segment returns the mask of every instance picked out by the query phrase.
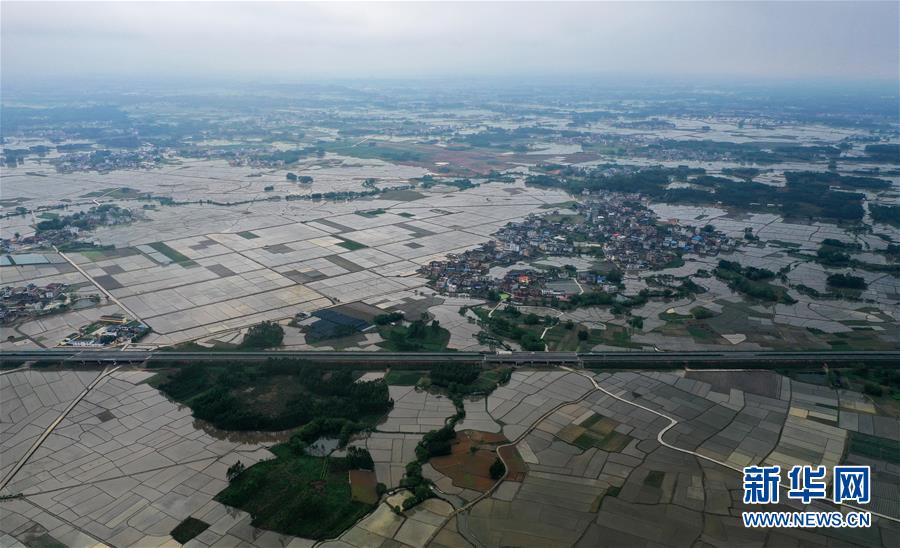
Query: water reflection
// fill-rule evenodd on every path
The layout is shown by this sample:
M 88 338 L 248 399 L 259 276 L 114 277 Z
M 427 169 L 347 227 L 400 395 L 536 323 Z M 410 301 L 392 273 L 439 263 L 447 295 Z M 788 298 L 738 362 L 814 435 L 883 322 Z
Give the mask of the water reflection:
M 214 438 L 219 440 L 223 440 L 235 443 L 252 444 L 265 444 L 269 445 L 288 441 L 295 430 L 271 431 L 235 431 L 221 430 L 204 420 L 194 418 L 193 425 L 196 429 L 200 429 Z
M 307 446 L 306 453 L 311 456 L 322 457 L 329 455 L 333 451 L 339 447 L 339 438 L 329 437 L 321 437 L 314 442 Z

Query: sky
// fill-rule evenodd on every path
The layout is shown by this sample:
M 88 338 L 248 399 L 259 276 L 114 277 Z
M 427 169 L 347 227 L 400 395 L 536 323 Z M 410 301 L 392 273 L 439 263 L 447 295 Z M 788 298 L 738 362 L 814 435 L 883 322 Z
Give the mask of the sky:
M 623 75 L 768 79 L 898 80 L 900 2 L 721 2 L 437 3 L 265 3 L 5 2 L 0 3 L 0 75 L 8 83 L 42 80 L 57 81 L 80 77 L 206 78 L 298 82 L 323 78 L 385 78 L 483 76 Z

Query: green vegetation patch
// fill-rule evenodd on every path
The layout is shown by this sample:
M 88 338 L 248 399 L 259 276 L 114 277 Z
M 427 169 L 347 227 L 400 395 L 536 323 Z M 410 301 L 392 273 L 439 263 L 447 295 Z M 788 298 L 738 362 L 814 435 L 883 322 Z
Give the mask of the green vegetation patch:
M 162 242 L 154 242 L 147 245 L 159 252 L 172 261 L 184 267 L 188 267 L 197 266 L 197 263 L 193 261 L 186 256 Z
M 676 255 L 659 269 L 667 269 L 678 268 L 684 266 L 685 262 L 681 255 Z
M 237 235 L 243 238 L 248 239 L 255 239 L 260 237 L 256 234 L 250 231 L 241 231 L 243 232 L 238 232 Z
M 547 204 L 540 206 L 540 209 L 577 209 L 578 202 L 569 200 L 569 201 Z
M 714 272 L 717 277 L 726 282 L 731 289 L 737 292 L 762 301 L 777 302 L 788 304 L 793 304 L 797 301 L 789 296 L 785 288 L 768 283 L 771 280 L 775 278 L 775 273 L 768 270 L 754 267 L 743 267 L 739 262 L 720 260 L 718 265 Z
M 673 312 L 664 311 L 658 315 L 659 319 L 669 322 L 677 322 L 682 323 L 686 321 L 690 320 L 695 317 L 692 315 L 684 315 Z
M 590 429 L 601 421 L 604 417 L 599 414 L 593 414 L 593 415 L 581 423 L 580 426 L 586 429 Z
M 827 238 L 821 242 L 820 246 L 816 253 L 816 261 L 827 266 L 846 266 L 850 265 L 852 261 L 851 254 L 861 250 L 861 246 L 857 244 L 846 243 L 836 239 Z
M 337 141 L 332 143 L 322 143 L 320 147 L 323 151 L 364 159 L 377 159 L 389 162 L 412 162 L 427 161 L 430 155 L 424 153 L 425 148 L 402 144 L 396 144 L 370 140 L 363 142 L 356 140 Z
M 208 421 L 219 428 L 231 430 L 284 430 L 310 424 L 318 419 L 342 419 L 364 423 L 372 423 L 392 407 L 385 381 L 357 383 L 350 368 L 333 370 L 298 360 L 285 359 L 273 360 L 263 363 L 239 362 L 197 363 L 158 375 L 151 382 L 170 398 L 191 408 L 195 417 Z M 344 428 L 344 423 L 320 424 L 318 430 Z
M 25 545 L 29 548 L 68 548 L 68 546 L 56 539 L 46 532 L 42 532 L 38 534 L 34 533 L 30 534 L 25 540 Z
M 344 238 L 338 237 L 341 241 L 338 245 L 352 251 L 366 248 L 369 246 Z
M 421 371 L 391 369 L 385 376 L 385 381 L 388 385 L 399 386 L 413 386 L 417 385 L 424 375 L 425 373 Z
M 482 308 L 472 309 L 485 324 L 491 334 L 499 338 L 512 340 L 518 342 L 524 351 L 544 351 L 546 347 L 544 342 L 540 338 L 545 326 L 553 325 L 554 319 L 546 317 L 542 319 L 533 315 L 525 315 L 513 306 L 508 306 L 497 309 L 489 318 L 490 311 Z
M 396 201 L 414 201 L 425 197 L 425 195 L 419 192 L 412 190 L 388 190 L 381 193 L 380 198 L 385 200 Z M 400 214 L 401 216 L 410 217 L 414 216 L 412 213 L 405 212 Z
M 470 364 L 448 363 L 443 366 L 432 369 L 429 374 L 430 382 L 434 385 L 449 389 L 455 385 L 471 385 L 478 377 L 481 370 L 481 366 L 476 364 Z
M 252 517 L 253 526 L 295 536 L 316 539 L 334 538 L 369 512 L 373 505 L 353 500 L 348 477 L 349 466 L 344 458 L 320 458 L 297 453 L 285 445 L 277 445 L 271 449 L 277 459 L 260 462 L 246 470 L 235 478 L 228 487 L 215 497 L 219 502 L 249 512 Z
M 124 199 L 133 198 L 141 195 L 141 191 L 127 187 L 114 187 L 90 192 L 81 196 L 83 198 L 104 197 L 118 199 Z
M 478 377 L 469 385 L 472 393 L 483 393 L 488 394 L 494 390 L 497 386 L 507 383 L 511 377 L 513 369 L 508 367 L 503 367 L 494 369 L 482 369 L 479 373 Z
M 548 330 L 543 339 L 550 351 L 578 351 L 587 352 L 596 345 L 605 343 L 604 330 L 594 329 L 588 329 L 581 326 L 576 326 L 572 329 L 568 329 L 565 324 L 558 324 Z
M 171 531 L 170 535 L 179 543 L 184 544 L 197 536 L 208 528 L 209 524 L 192 517 L 188 517 L 180 523 Z
M 890 331 L 890 334 L 869 329 L 855 329 L 851 331 L 819 336 L 826 337 L 826 342 L 834 347 L 844 351 L 869 350 L 896 350 L 895 337 L 899 331 L 896 325 L 884 324 L 885 331 Z M 900 377 L 900 372 L 892 368 L 885 368 L 882 370 L 887 372 L 885 377 L 879 380 L 887 386 L 888 382 L 892 383 L 895 390 L 900 390 L 900 385 L 891 379 L 892 374 Z M 872 380 L 878 380 L 874 375 Z M 873 369 L 873 373 L 878 372 Z
M 644 485 L 657 488 L 661 488 L 666 474 L 662 471 L 652 470 L 647 475 L 644 480 Z
M 437 321 L 427 324 L 422 320 L 416 320 L 407 325 L 379 325 L 379 331 L 384 341 L 378 345 L 389 351 L 423 351 L 432 352 L 445 350 L 450 339 L 450 333 L 447 329 L 440 327 Z
M 117 250 L 111 246 L 107 248 L 89 245 L 80 246 L 74 245 L 81 242 L 73 242 L 69 245 L 65 246 L 58 246 L 58 249 L 63 252 L 78 252 L 91 261 L 96 262 L 114 257 L 121 257 L 122 255 L 116 252 L 122 250 Z
M 631 332 L 628 328 L 612 324 L 607 324 L 607 329 L 603 330 L 592 330 L 592 333 L 599 333 L 602 344 L 627 348 L 643 348 L 642 344 L 631 341 Z
M 686 325 L 687 332 L 695 339 L 699 341 L 712 341 L 718 339 L 718 334 L 704 324 L 699 322 L 688 322 Z
M 872 217 L 875 222 L 884 223 L 899 227 L 900 227 L 900 206 L 879 204 L 869 204 L 869 210 Z
M 491 369 L 485 369 L 479 364 L 448 363 L 430 369 L 428 380 L 431 386 L 437 386 L 445 389 L 452 395 L 464 395 L 478 393 L 490 393 L 499 385 L 508 382 L 512 373 L 512 368 L 506 367 Z
M 588 420 L 583 423 L 582 426 L 593 432 L 604 436 L 609 434 L 615 430 L 619 425 L 620 423 L 614 419 L 597 414 L 595 414 Z
M 823 240 L 814 257 L 794 251 L 792 255 L 799 258 L 812 259 L 821 264 L 833 267 L 846 267 L 865 270 L 873 272 L 886 272 L 895 277 L 900 276 L 900 265 L 894 264 L 882 264 L 865 262 L 854 258 L 853 254 L 862 251 L 862 246 L 857 243 L 849 243 L 830 238 Z M 900 253 L 896 245 L 892 244 L 882 252 L 890 259 L 895 259 Z
M 269 321 L 265 321 L 249 328 L 241 343 L 241 347 L 247 349 L 258 349 L 273 348 L 281 346 L 285 332 L 279 323 Z
M 424 188 L 431 188 L 438 185 L 450 186 L 459 190 L 464 190 L 472 188 L 480 185 L 473 183 L 469 178 L 455 179 L 448 179 L 446 178 L 436 179 L 432 176 L 426 175 L 421 179 L 421 186 Z
M 856 290 L 865 290 L 868 286 L 864 278 L 847 274 L 838 273 L 829 275 L 827 279 L 827 284 L 832 287 Z
M 614 431 L 606 435 L 600 435 L 591 431 L 587 431 L 574 440 L 574 444 L 582 450 L 586 450 L 593 447 L 609 452 L 621 452 L 628 444 L 632 439 L 630 436 Z
M 716 315 L 714 312 L 701 306 L 697 306 L 690 309 L 691 314 L 694 318 L 699 320 L 712 318 Z
M 526 183 L 533 186 L 560 188 L 576 195 L 584 191 L 638 192 L 651 198 L 673 204 L 708 204 L 717 203 L 742 210 L 775 211 L 790 219 L 830 219 L 847 222 L 857 222 L 863 219 L 862 193 L 835 190 L 831 187 L 851 189 L 888 189 L 891 181 L 869 177 L 855 177 L 826 172 L 785 172 L 786 185 L 782 188 L 751 181 L 736 182 L 726 178 L 708 176 L 703 169 L 680 167 L 674 168 L 646 168 L 636 172 L 607 176 L 601 168 L 581 174 L 568 173 L 564 176 L 542 174 L 528 177 Z M 738 159 L 760 163 L 772 163 L 787 159 L 828 158 L 841 154 L 836 147 L 809 147 L 764 145 L 775 150 L 763 150 L 760 143 L 730 143 L 707 141 L 682 141 L 665 140 L 657 145 L 673 149 L 726 152 Z M 692 188 L 669 188 L 672 180 L 692 183 Z
M 772 240 L 767 240 L 766 242 L 769 246 L 776 247 L 792 249 L 796 249 L 801 247 L 801 244 L 795 242 L 791 242 L 774 239 Z
M 619 424 L 619 422 L 599 414 L 595 414 L 582 422 L 580 426 L 587 430 L 575 439 L 574 444 L 578 447 L 584 450 L 594 447 L 610 452 L 619 452 L 623 450 L 633 438 L 614 430 Z
M 862 366 L 838 370 L 840 381 L 837 386 L 863 391 L 872 396 L 889 395 L 900 396 L 900 370 L 892 367 L 870 367 Z M 842 335 L 846 338 L 851 340 L 853 349 L 863 346 L 855 337 L 866 335 L 864 332 L 855 331 L 850 333 L 835 334 L 835 336 Z
M 749 167 L 738 167 L 736 168 L 723 168 L 722 171 L 723 174 L 743 179 L 747 181 L 750 181 L 762 172 L 757 168 Z
M 855 454 L 896 464 L 900 464 L 900 442 L 886 438 L 879 437 L 856 432 L 850 432 L 849 453 Z
M 581 449 L 587 450 L 593 447 L 612 453 L 617 453 L 626 448 L 633 438 L 625 434 L 616 431 L 616 427 L 619 426 L 619 422 L 613 419 L 595 413 L 581 423 L 581 427 L 586 430 L 574 440 L 575 445 Z
M 598 512 L 602 504 L 603 499 L 607 497 L 617 497 L 620 492 L 621 488 L 616 486 L 612 486 L 603 493 L 596 498 L 592 504 L 590 511 L 594 513 Z

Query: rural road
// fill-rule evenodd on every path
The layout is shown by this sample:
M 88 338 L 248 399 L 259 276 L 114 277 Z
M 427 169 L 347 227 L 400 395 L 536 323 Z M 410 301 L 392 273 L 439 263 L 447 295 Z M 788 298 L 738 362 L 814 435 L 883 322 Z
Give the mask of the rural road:
M 582 401 L 597 390 L 610 397 L 629 405 L 651 413 L 667 420 L 669 424 L 658 432 L 657 440 L 662 446 L 732 470 L 743 475 L 743 470 L 739 467 L 714 459 L 691 450 L 678 447 L 667 442 L 663 439 L 664 435 L 679 423 L 676 419 L 650 408 L 624 398 L 604 388 L 593 375 L 561 365 L 560 369 L 584 377 L 590 381 L 594 388 L 575 400 L 564 402 L 550 410 L 539 418 L 524 432 L 513 441 L 497 447 L 497 456 L 503 462 L 505 469 L 504 475 L 489 489 L 484 493 L 463 506 L 455 510 L 447 517 L 442 526 L 438 528 L 426 544 L 430 542 L 450 519 L 469 510 L 479 502 L 492 495 L 507 478 L 509 468 L 508 464 L 502 455 L 500 449 L 515 446 L 530 433 L 544 420 L 562 407 Z M 900 519 L 866 509 L 847 504 L 841 506 L 857 511 L 868 512 L 882 519 L 900 523 Z M 781 485 L 782 489 L 787 490 L 787 486 Z M 464 535 L 471 542 L 468 536 Z
M 673 450 L 693 456 L 730 469 L 743 475 L 743 469 L 721 461 L 716 460 L 691 450 L 680 448 L 667 442 L 663 438 L 664 434 L 679 423 L 676 419 L 637 403 L 623 398 L 602 387 L 593 376 L 582 372 L 576 371 L 564 365 L 561 369 L 577 374 L 589 379 L 596 389 L 617 400 L 649 412 L 668 420 L 670 424 L 658 432 L 657 441 L 662 445 Z M 869 509 L 862 508 L 847 504 L 842 505 L 857 511 L 869 512 L 873 515 L 894 522 L 900 523 L 900 519 L 873 511 Z M 787 486 L 782 485 L 782 490 L 788 490 Z
M 54 250 L 65 260 L 104 294 L 108 299 L 112 301 L 124 311 L 133 319 L 143 322 L 143 320 L 116 298 L 83 269 L 62 252 L 60 252 L 56 246 L 53 246 Z

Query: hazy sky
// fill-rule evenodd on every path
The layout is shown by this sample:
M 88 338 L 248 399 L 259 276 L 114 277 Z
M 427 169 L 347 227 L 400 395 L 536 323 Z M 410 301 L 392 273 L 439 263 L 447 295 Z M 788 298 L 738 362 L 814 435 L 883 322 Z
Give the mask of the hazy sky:
M 76 76 L 214 77 L 263 78 L 272 81 L 298 81 L 321 77 L 400 77 L 474 75 L 633 74 L 643 76 L 691 75 L 793 78 L 897 79 L 900 47 L 898 2 L 774 2 L 442 3 L 55 3 L 2 1 L 2 77 L 12 83 L 31 76 L 42 79 Z

